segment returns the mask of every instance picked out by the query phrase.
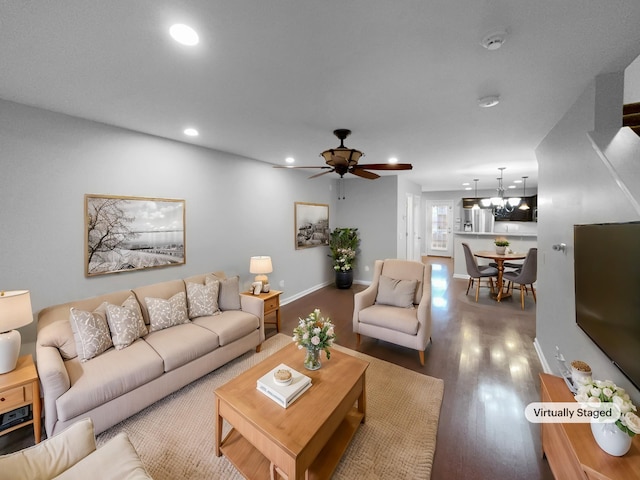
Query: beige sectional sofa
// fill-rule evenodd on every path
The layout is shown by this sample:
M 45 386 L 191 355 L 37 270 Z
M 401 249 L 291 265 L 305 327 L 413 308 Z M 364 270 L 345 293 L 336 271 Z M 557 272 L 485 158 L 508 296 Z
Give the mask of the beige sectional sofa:
M 160 399 L 254 348 L 258 351 L 265 338 L 264 328 L 263 301 L 258 298 L 239 294 L 239 277 L 226 278 L 223 272 L 214 272 L 113 293 L 45 308 L 38 315 L 36 362 L 43 391 L 46 434 L 50 437 L 83 418 L 90 417 L 97 434 L 145 408 Z M 103 332 L 105 321 L 109 330 Z

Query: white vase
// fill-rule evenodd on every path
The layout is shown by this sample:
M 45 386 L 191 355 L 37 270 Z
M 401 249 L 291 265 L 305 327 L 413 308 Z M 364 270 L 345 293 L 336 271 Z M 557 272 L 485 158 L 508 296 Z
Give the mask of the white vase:
M 505 254 L 506 246 L 496 246 L 496 253 L 501 255 Z
M 624 432 L 613 423 L 591 423 L 591 428 L 594 438 L 599 446 L 607 453 L 613 456 L 623 456 L 630 450 L 632 439 L 628 434 Z

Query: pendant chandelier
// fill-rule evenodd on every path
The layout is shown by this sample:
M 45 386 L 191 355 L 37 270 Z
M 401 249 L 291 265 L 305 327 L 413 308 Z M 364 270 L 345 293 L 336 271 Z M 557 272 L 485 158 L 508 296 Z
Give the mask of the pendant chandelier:
M 491 207 L 495 215 L 504 215 L 508 213 L 511 213 L 520 202 L 520 198 L 513 198 L 505 200 L 504 196 L 503 177 L 503 172 L 507 167 L 500 167 L 500 177 L 497 177 L 498 183 L 497 192 L 497 196 L 491 198 Z
M 527 202 L 526 197 L 526 180 L 529 176 L 524 176 L 522 177 L 523 181 L 523 198 L 521 203 L 519 207 L 520 210 L 528 210 L 531 208 L 530 207 Z

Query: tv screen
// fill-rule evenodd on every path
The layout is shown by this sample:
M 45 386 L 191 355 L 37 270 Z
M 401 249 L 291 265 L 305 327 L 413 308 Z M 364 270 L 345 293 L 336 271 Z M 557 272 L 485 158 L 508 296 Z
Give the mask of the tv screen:
M 612 361 L 636 387 L 640 389 L 640 222 L 628 223 L 580 225 L 574 225 L 574 248 L 576 321 L 579 326 Z

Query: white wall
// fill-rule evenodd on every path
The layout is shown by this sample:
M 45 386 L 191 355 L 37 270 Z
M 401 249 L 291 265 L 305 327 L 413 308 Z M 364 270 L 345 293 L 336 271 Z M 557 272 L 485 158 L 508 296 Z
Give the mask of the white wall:
M 635 103 L 640 102 L 640 55 L 625 69 L 624 92 L 624 96 L 623 98 L 624 104 Z
M 248 284 L 253 276 L 247 272 L 251 255 L 271 255 L 275 271 L 269 276 L 272 288 L 284 290 L 285 299 L 333 281 L 327 247 L 294 250 L 294 201 L 331 203 L 330 179 L 307 180 L 307 174 L 295 170 L 275 169 L 265 163 L 0 100 L 0 201 L 0 289 L 30 289 L 34 314 L 49 305 L 214 270 L 224 270 L 229 274 L 239 274 L 243 283 Z M 86 278 L 84 274 L 84 197 L 86 193 L 186 199 L 186 265 Z M 24 353 L 33 353 L 36 322 L 22 329 Z
M 637 404 L 640 399 L 640 393 L 606 357 L 576 324 L 575 318 L 573 266 L 573 225 L 581 223 L 640 221 L 640 213 L 594 148 L 588 134 L 598 125 L 598 131 L 593 137 L 608 139 L 600 143 L 611 153 L 625 151 L 627 162 L 619 162 L 612 156 L 613 165 L 623 164 L 628 171 L 624 178 L 636 200 L 640 199 L 640 168 L 636 160 L 640 157 L 640 139 L 625 128 L 619 136 L 620 108 L 623 98 L 623 74 L 601 75 L 589 86 L 536 149 L 539 166 L 538 203 L 539 207 L 538 234 L 539 261 L 538 270 L 537 343 L 551 368 L 558 374 L 557 364 L 554 359 L 556 344 L 568 360 L 582 359 L 591 365 L 596 379 L 610 379 L 627 389 Z M 567 244 L 567 254 L 551 250 L 552 245 L 562 242 Z

